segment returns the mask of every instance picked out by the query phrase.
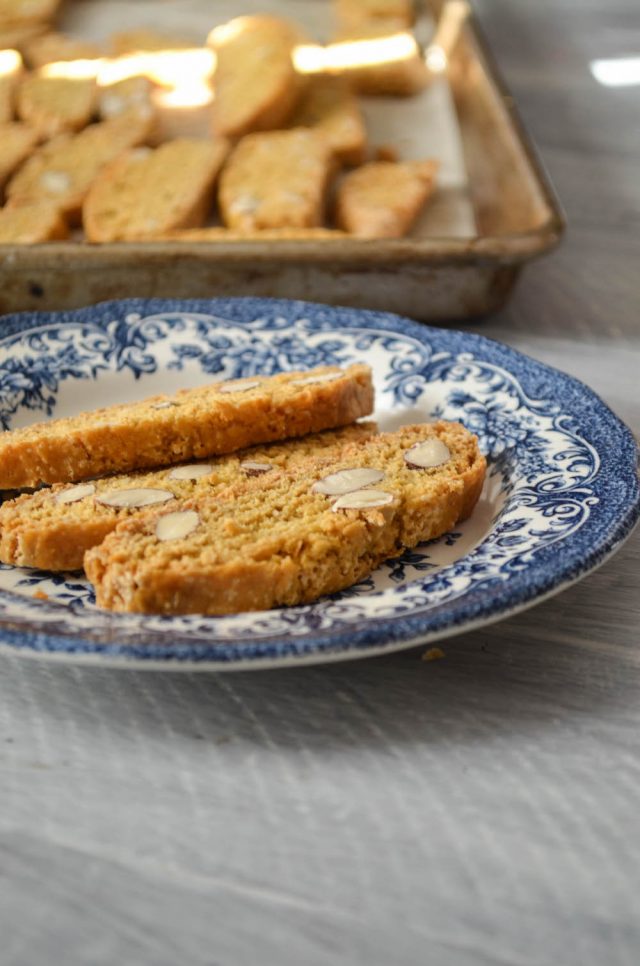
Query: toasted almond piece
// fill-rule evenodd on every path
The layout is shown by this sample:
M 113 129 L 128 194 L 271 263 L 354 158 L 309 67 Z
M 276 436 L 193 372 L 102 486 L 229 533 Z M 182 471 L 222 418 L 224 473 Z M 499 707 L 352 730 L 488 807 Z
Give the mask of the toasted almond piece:
M 393 502 L 394 497 L 392 493 L 380 490 L 371 490 L 363 489 L 344 494 L 334 502 L 331 509 L 335 512 L 345 509 L 369 509 L 387 505 Z
M 155 410 L 160 410 L 169 408 L 178 407 L 179 403 L 170 400 L 166 400 L 158 403 L 152 404 L 151 408 Z
M 69 504 L 77 502 L 95 493 L 96 486 L 90 483 L 72 487 L 59 493 L 55 497 L 56 504 Z
M 174 499 L 174 494 L 170 491 L 153 488 L 142 487 L 138 488 L 130 488 L 107 492 L 96 497 L 96 502 L 116 508 L 127 508 L 136 509 L 146 506 L 156 505 Z
M 405 452 L 404 457 L 407 464 L 413 468 L 433 468 L 444 464 L 451 458 L 451 454 L 446 444 L 436 437 L 415 445 Z
M 335 373 L 326 373 L 319 375 L 306 377 L 298 379 L 292 380 L 292 384 L 299 385 L 306 385 L 319 384 L 335 380 L 339 374 Z
M 384 479 L 385 473 L 381 470 L 374 468 L 363 467 L 361 468 L 345 469 L 331 474 L 316 482 L 312 487 L 312 492 L 332 496 L 337 496 L 359 490 L 363 487 L 379 482 Z
M 240 380 L 221 385 L 219 391 L 223 393 L 236 393 L 248 391 L 259 386 L 260 384 L 260 380 L 252 380 L 246 379 L 244 380 Z
M 159 519 L 156 525 L 155 532 L 157 538 L 161 541 L 166 541 L 184 538 L 194 531 L 200 525 L 200 518 L 197 512 L 190 510 L 185 511 L 178 511 L 166 514 Z
M 240 463 L 240 467 L 246 472 L 247 476 L 257 476 L 272 471 L 274 468 L 272 464 L 248 460 Z
M 213 471 L 213 465 L 206 463 L 200 463 L 198 464 L 188 464 L 174 468 L 168 475 L 168 479 L 183 480 L 196 480 L 208 475 Z

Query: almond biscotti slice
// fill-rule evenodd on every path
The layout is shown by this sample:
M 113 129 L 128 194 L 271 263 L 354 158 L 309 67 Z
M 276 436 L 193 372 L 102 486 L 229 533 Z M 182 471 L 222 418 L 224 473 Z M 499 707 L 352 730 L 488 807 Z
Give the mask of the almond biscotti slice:
M 65 215 L 74 221 L 79 219 L 83 201 L 92 183 L 103 168 L 125 151 L 145 142 L 153 129 L 154 115 L 143 109 L 131 111 L 89 127 L 75 136 L 63 135 L 41 146 L 16 173 L 7 186 L 7 197 L 12 207 L 46 201 L 56 204 Z
M 39 73 L 28 74 L 17 88 L 16 97 L 17 114 L 20 119 L 32 125 L 39 133 L 42 138 L 51 138 L 61 133 L 79 131 L 89 123 L 96 109 L 97 88 L 94 78 L 71 79 L 73 78 L 46 76 Z
M 0 508 L 0 562 L 16 566 L 25 566 L 54 571 L 82 569 L 85 552 L 100 543 L 122 521 L 155 504 L 163 505 L 201 495 L 213 495 L 231 485 L 281 469 L 289 469 L 312 457 L 318 458 L 340 450 L 347 443 L 369 437 L 375 433 L 375 423 L 353 423 L 346 427 L 283 442 L 248 448 L 235 455 L 160 469 L 99 478 L 89 483 L 55 485 L 4 503 Z
M 223 381 L 165 396 L 155 396 L 140 402 L 121 404 L 0 434 L 0 489 L 17 489 L 47 483 L 72 482 L 100 475 L 168 465 L 190 459 L 226 454 L 250 446 L 348 425 L 373 410 L 373 391 L 370 368 L 359 363 L 343 369 L 331 365 L 307 371 Z
M 218 136 L 239 137 L 252 131 L 262 131 L 277 128 L 286 124 L 304 87 L 304 80 L 296 72 L 292 58 L 293 47 L 302 40 L 300 32 L 295 26 L 280 18 L 264 15 L 239 17 L 213 30 L 208 39 L 216 54 L 215 97 L 213 112 L 213 129 Z
M 340 228 L 358 236 L 368 238 L 399 238 L 407 233 L 432 194 L 438 165 L 436 161 L 428 160 L 399 163 L 379 161 L 367 164 L 347 175 L 339 186 L 336 197 L 336 222 Z
M 87 239 L 92 242 L 131 241 L 163 234 L 180 228 L 197 227 L 203 224 L 211 208 L 216 178 L 228 151 L 228 142 L 221 139 L 209 141 L 182 138 L 163 144 L 155 150 L 144 148 L 130 152 L 105 169 L 90 188 L 83 207 L 83 222 Z
M 219 205 L 224 222 L 228 227 L 242 231 L 289 227 L 294 228 L 317 227 L 322 225 L 327 185 L 332 169 L 332 152 L 329 143 L 319 132 L 303 128 L 298 128 L 286 131 L 274 131 L 248 135 L 235 148 L 221 174 L 219 192 Z
M 347 82 L 340 77 L 319 76 L 311 80 L 290 121 L 291 127 L 309 127 L 318 131 L 326 138 L 336 158 L 343 164 L 352 165 L 360 164 L 364 159 L 367 142 L 367 135 L 363 117 L 357 100 Z
M 4 186 L 13 173 L 17 170 L 35 149 L 39 139 L 37 131 L 27 125 L 20 122 L 0 123 L 0 189 Z
M 458 424 L 440 422 L 401 429 L 346 446 L 336 459 L 310 460 L 289 471 L 235 485 L 215 498 L 203 496 L 145 514 L 119 525 L 101 544 L 85 554 L 85 570 L 95 588 L 97 605 L 110 610 L 166 614 L 197 613 L 215 615 L 306 603 L 360 581 L 386 559 L 446 532 L 471 512 L 479 496 L 485 475 L 485 462 L 474 437 Z
M 49 203 L 40 203 L 17 208 L 9 208 L 5 207 L 0 209 L 0 244 L 33 244 L 68 238 L 69 233 L 68 226 L 57 207 Z

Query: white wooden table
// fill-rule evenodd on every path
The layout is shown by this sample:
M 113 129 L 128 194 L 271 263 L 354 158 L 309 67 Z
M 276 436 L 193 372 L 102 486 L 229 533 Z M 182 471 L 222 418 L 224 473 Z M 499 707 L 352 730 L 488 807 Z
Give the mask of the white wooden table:
M 613 560 L 564 594 L 499 625 L 444 642 L 445 660 L 424 663 L 419 649 L 378 659 L 312 668 L 231 675 L 146 673 L 57 667 L 12 657 L 0 658 L 0 963 L 4 966 L 128 966 L 314 966 L 320 964 L 472 966 L 635 966 L 640 960 L 640 533 L 636 532 Z M 636 0 L 537 0 L 481 0 L 480 10 L 487 32 L 566 205 L 571 227 L 564 249 L 528 270 L 507 312 L 482 324 L 481 330 L 585 380 L 640 433 L 640 213 L 638 88 L 605 89 L 589 73 L 589 60 L 639 49 Z

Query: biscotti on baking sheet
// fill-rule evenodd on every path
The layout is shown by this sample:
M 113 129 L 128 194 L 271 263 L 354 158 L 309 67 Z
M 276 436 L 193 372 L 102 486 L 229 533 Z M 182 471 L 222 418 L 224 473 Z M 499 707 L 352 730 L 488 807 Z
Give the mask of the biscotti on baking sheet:
M 45 202 L 37 204 L 28 205 L 18 208 L 0 208 L 0 244 L 35 244 L 68 238 L 69 228 L 57 206 Z
M 336 158 L 343 164 L 356 165 L 363 162 L 366 153 L 367 137 L 363 116 L 356 98 L 347 82 L 340 77 L 320 76 L 311 79 L 303 96 L 290 121 L 290 127 L 309 127 L 318 131 L 326 138 Z
M 0 434 L 0 489 L 17 489 L 46 483 L 71 482 L 110 473 L 167 465 L 191 459 L 230 453 L 245 447 L 343 426 L 371 413 L 373 406 L 373 388 L 370 368 L 359 363 L 343 369 L 327 365 L 314 370 L 223 381 L 165 396 L 157 395 L 141 402 L 121 404 Z
M 7 185 L 7 197 L 12 207 L 46 201 L 56 204 L 63 213 L 74 220 L 79 218 L 83 201 L 91 185 L 101 170 L 125 151 L 146 141 L 153 128 L 153 115 L 143 109 L 132 110 L 106 121 L 91 125 L 77 135 L 62 135 L 43 145 L 22 165 Z
M 294 228 L 318 227 L 322 225 L 327 185 L 332 168 L 332 150 L 327 140 L 316 130 L 297 128 L 286 131 L 273 131 L 248 135 L 242 139 L 231 155 L 221 175 L 219 190 L 219 205 L 224 222 L 229 227 L 241 231 L 289 227 Z
M 165 614 L 197 613 L 214 615 L 305 603 L 345 588 L 368 575 L 378 564 L 421 542 L 440 536 L 471 512 L 481 492 L 486 465 L 475 438 L 459 424 L 441 422 L 409 427 L 346 445 L 337 458 L 310 460 L 295 468 L 241 483 L 214 497 L 200 496 L 144 514 L 123 523 L 99 545 L 85 555 L 85 571 L 95 588 L 97 605 L 111 610 Z
M 125 155 L 104 169 L 90 188 L 83 207 L 83 223 L 87 239 L 92 242 L 129 241 L 161 235 L 180 228 L 198 227 L 203 224 L 212 205 L 215 181 L 229 148 L 228 142 L 222 139 L 208 141 L 182 138 L 165 143 L 155 150 L 140 148 Z
M 38 143 L 39 137 L 37 131 L 28 125 L 18 122 L 0 123 L 0 189 L 5 185 L 7 181 L 20 165 L 27 159 Z
M 379 161 L 369 163 L 347 174 L 338 189 L 336 197 L 336 223 L 340 228 L 357 236 L 369 238 L 396 238 L 404 236 L 409 230 L 433 192 L 438 162 L 428 160 L 399 163 Z
M 302 40 L 300 30 L 286 21 L 276 17 L 263 15 L 239 17 L 212 31 L 208 41 L 216 52 L 215 95 L 213 114 L 213 129 L 218 136 L 239 137 L 252 131 L 270 130 L 286 124 L 304 87 L 304 80 L 295 70 L 292 58 L 293 47 Z
M 93 78 L 74 79 L 63 77 L 47 76 L 34 72 L 23 79 L 16 90 L 16 105 L 18 117 L 33 126 L 39 133 L 42 138 L 51 138 L 61 133 L 79 131 L 89 123 L 96 109 L 97 86 Z
M 151 506 L 201 495 L 213 495 L 233 484 L 280 469 L 289 469 L 312 457 L 326 456 L 350 442 L 369 437 L 376 431 L 375 423 L 365 422 L 296 439 L 249 448 L 233 455 L 160 469 L 99 478 L 89 483 L 55 485 L 6 502 L 0 506 L 0 562 L 16 566 L 26 566 L 53 571 L 82 569 L 84 552 L 99 544 L 123 520 Z

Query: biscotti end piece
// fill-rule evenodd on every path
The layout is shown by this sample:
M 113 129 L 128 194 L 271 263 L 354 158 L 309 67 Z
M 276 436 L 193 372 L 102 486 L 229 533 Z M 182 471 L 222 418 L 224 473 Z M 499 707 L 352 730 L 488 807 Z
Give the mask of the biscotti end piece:
M 0 208 L 0 244 L 33 244 L 65 239 L 69 234 L 68 226 L 56 205 L 43 203 L 16 208 Z
M 366 150 L 367 136 L 363 116 L 357 101 L 349 85 L 344 79 L 337 77 L 320 76 L 310 80 L 306 91 L 290 121 L 291 127 L 310 127 L 320 132 L 327 140 L 336 158 L 342 163 L 348 165 L 357 165 L 363 162 Z
M 335 459 L 310 460 L 294 469 L 232 487 L 215 497 L 200 496 L 159 511 L 151 511 L 119 525 L 102 544 L 85 554 L 85 569 L 96 590 L 97 606 L 119 611 L 167 614 L 196 613 L 215 615 L 311 602 L 324 594 L 336 592 L 365 577 L 383 561 L 453 528 L 479 496 L 487 466 L 474 437 L 458 424 L 440 423 L 409 427 L 346 446 Z
M 242 231 L 278 228 L 297 228 L 318 227 L 322 225 L 327 185 L 332 169 L 332 152 L 327 140 L 318 132 L 303 127 L 287 131 L 277 131 L 246 135 L 232 153 L 221 175 L 219 193 L 220 211 L 227 227 Z
M 412 33 L 405 30 L 397 31 L 393 24 L 367 22 L 357 28 L 341 30 L 335 37 L 335 42 L 342 50 L 342 58 L 346 49 L 353 52 L 354 62 L 352 66 L 335 71 L 343 74 L 357 93 L 372 96 L 414 96 L 426 87 L 430 78 L 420 47 Z
M 366 238 L 399 238 L 406 234 L 433 192 L 437 167 L 437 161 L 428 160 L 399 163 L 389 162 L 372 162 L 348 174 L 339 187 L 336 199 L 336 220 L 339 227 L 350 233 Z
M 327 457 L 348 444 L 371 436 L 377 431 L 374 423 L 356 423 L 343 428 L 288 441 L 250 448 L 233 455 L 162 469 L 101 478 L 88 483 L 54 485 L 3 503 L 0 507 L 0 562 L 14 566 L 25 566 L 54 571 L 82 569 L 84 553 L 100 543 L 119 523 L 156 503 L 167 505 L 200 495 L 213 495 L 233 485 L 279 470 L 292 468 L 310 458 Z
M 30 74 L 19 84 L 16 95 L 17 112 L 20 119 L 32 125 L 43 138 L 51 138 L 61 133 L 79 131 L 89 123 L 95 110 L 96 102 L 96 87 L 95 80 L 91 78 L 76 79 Z
M 4 186 L 13 173 L 19 168 L 34 150 L 38 142 L 38 133 L 28 125 L 18 122 L 0 123 L 0 189 Z
M 145 142 L 153 129 L 154 119 L 147 111 L 131 109 L 124 114 L 90 126 L 75 136 L 62 135 L 41 146 L 16 173 L 7 186 L 7 197 L 12 207 L 47 201 L 56 204 L 65 215 L 74 221 L 79 218 L 83 201 L 91 184 L 103 167 L 125 151 Z
M 32 68 L 39 68 L 54 62 L 95 59 L 101 56 L 101 51 L 98 45 L 72 37 L 62 33 L 51 31 L 32 39 L 25 44 L 25 59 Z
M 239 137 L 250 132 L 273 129 L 286 124 L 303 90 L 304 82 L 293 66 L 292 53 L 294 46 L 302 40 L 299 30 L 288 22 L 279 18 L 265 15 L 239 17 L 213 30 L 208 41 L 216 52 L 217 62 L 215 80 L 216 92 L 213 113 L 213 129 L 218 136 Z
M 87 239 L 92 242 L 131 241 L 165 234 L 175 229 L 202 226 L 211 207 L 215 181 L 228 150 L 228 143 L 221 139 L 210 141 L 176 139 L 155 149 L 136 149 L 104 169 L 89 191 L 83 208 L 83 221 Z
M 373 390 L 370 368 L 357 363 L 344 369 L 331 365 L 306 372 L 288 372 L 273 376 L 234 380 L 181 391 L 172 396 L 156 396 L 139 403 L 123 404 L 0 434 L 0 489 L 18 489 L 46 483 L 72 482 L 90 477 L 230 453 L 245 447 L 343 426 L 369 414 L 373 408 Z

